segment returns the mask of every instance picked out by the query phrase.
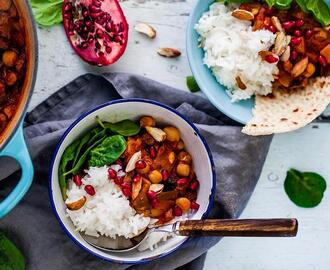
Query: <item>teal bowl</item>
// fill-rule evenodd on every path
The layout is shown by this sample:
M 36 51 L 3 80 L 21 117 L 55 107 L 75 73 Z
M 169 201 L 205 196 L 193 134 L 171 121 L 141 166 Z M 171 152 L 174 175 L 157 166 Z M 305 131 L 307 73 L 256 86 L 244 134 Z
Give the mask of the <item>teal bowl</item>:
M 229 117 L 238 122 L 245 124 L 252 118 L 252 111 L 254 104 L 254 100 L 253 98 L 246 100 L 233 103 L 228 95 L 224 86 L 218 83 L 211 70 L 203 63 L 204 51 L 198 47 L 198 40 L 199 36 L 194 27 L 204 12 L 208 10 L 210 5 L 215 1 L 213 0 L 199 0 L 193 9 L 190 16 L 187 28 L 187 34 L 186 45 L 188 58 L 192 72 L 199 86 L 204 93 L 214 106 Z

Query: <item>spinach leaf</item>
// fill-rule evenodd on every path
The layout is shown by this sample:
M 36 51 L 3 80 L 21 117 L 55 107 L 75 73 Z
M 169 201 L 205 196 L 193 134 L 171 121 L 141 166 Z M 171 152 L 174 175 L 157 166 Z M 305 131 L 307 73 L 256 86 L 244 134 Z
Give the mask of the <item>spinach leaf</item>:
M 328 5 L 322 0 L 309 0 L 306 2 L 306 6 L 307 10 L 308 10 L 313 13 L 313 14 L 318 21 L 325 26 L 330 24 L 330 11 Z
M 75 140 L 71 145 L 66 148 L 61 158 L 60 164 L 59 167 L 59 183 L 63 199 L 65 200 L 67 197 L 66 193 L 67 187 L 67 183 L 66 179 L 65 174 L 68 169 L 68 166 L 70 162 L 74 160 L 76 151 L 80 143 L 80 140 Z
M 317 206 L 321 201 L 323 197 L 323 194 L 326 189 L 326 182 L 324 178 L 320 175 L 316 173 L 310 172 L 300 172 L 294 169 L 290 169 L 287 173 L 287 175 L 284 183 L 284 187 L 287 194 L 291 200 L 298 206 L 308 208 Z
M 275 2 L 274 6 L 279 9 L 286 9 L 290 8 L 292 1 L 293 0 L 275 0 Z
M 73 163 L 73 167 L 75 166 L 78 160 L 80 152 L 81 152 L 83 148 L 89 141 L 92 135 L 92 132 L 89 132 L 85 134 L 80 141 L 79 145 L 75 153 L 75 155 Z
M 63 0 L 30 0 L 31 5 L 33 12 L 35 18 L 38 23 L 39 24 L 43 26 L 51 26 L 62 22 L 62 6 Z
M 195 92 L 199 92 L 200 90 L 200 89 L 194 77 L 193 76 L 189 76 L 187 77 L 186 78 L 186 84 L 189 90 L 194 93 Z
M 105 128 L 116 134 L 118 134 L 124 136 L 133 136 L 139 133 L 140 131 L 140 126 L 136 124 L 136 123 L 128 119 L 115 123 L 103 122 Z
M 296 2 L 302 10 L 303 12 L 308 13 L 309 13 L 309 10 L 307 8 L 307 4 L 308 0 L 296 0 Z
M 95 132 L 90 139 L 87 145 L 88 148 L 90 146 L 100 139 L 106 135 L 106 130 L 101 128 L 97 128 L 97 132 L 95 129 Z
M 84 152 L 79 158 L 75 165 L 72 169 L 64 173 L 64 176 L 71 174 L 76 174 L 78 173 L 80 169 L 86 161 L 91 150 L 100 144 L 106 137 L 107 136 L 103 136 L 93 144 L 87 148 Z
M 4 233 L 0 231 L 0 269 L 7 270 L 24 270 L 25 268 L 25 260 L 22 254 L 18 248 L 6 237 Z
M 120 135 L 116 135 L 108 137 L 107 138 L 103 140 L 101 144 L 91 150 L 90 154 L 89 165 L 92 166 L 102 167 L 102 166 L 113 163 L 115 161 L 123 154 L 126 149 L 126 141 L 124 137 Z
M 276 1 L 277 0 L 265 0 L 269 7 L 270 6 L 271 7 L 275 5 Z

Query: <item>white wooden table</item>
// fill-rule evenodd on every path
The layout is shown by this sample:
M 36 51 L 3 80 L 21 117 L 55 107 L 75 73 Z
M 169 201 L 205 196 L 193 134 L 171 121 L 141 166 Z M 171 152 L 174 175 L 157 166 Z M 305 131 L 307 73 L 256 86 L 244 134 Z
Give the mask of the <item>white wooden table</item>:
M 293 133 L 275 136 L 261 176 L 255 191 L 241 218 L 274 217 L 298 217 L 300 224 L 298 238 L 286 239 L 251 239 L 236 238 L 224 239 L 208 253 L 205 269 L 210 270 L 226 269 L 249 270 L 273 270 L 289 269 L 294 270 L 329 269 L 330 259 L 330 234 L 329 230 L 330 218 L 330 195 L 328 189 L 325 193 L 325 197 L 320 205 L 313 209 L 304 209 L 297 207 L 288 200 L 283 188 L 283 183 L 287 169 L 291 167 L 303 170 L 317 171 L 330 180 L 329 160 L 330 146 L 330 124 L 320 124 L 317 129 L 311 125 Z M 112 72 L 116 71 L 137 73 L 186 91 L 185 77 L 191 74 L 185 51 L 185 31 L 189 13 L 195 1 L 191 0 L 126 0 L 121 3 L 130 24 L 130 37 L 127 50 L 123 57 L 113 66 L 106 68 L 95 68 L 85 64 L 75 55 L 67 41 L 62 26 L 57 26 L 50 29 L 38 29 L 39 43 L 39 69 L 37 81 L 33 97 L 30 105 L 30 109 L 36 106 L 59 88 L 78 76 L 87 72 Z M 152 41 L 133 31 L 133 25 L 140 20 L 152 24 L 157 30 L 157 38 Z M 166 59 L 159 57 L 156 53 L 157 47 L 171 46 L 180 49 L 184 55 L 177 59 Z

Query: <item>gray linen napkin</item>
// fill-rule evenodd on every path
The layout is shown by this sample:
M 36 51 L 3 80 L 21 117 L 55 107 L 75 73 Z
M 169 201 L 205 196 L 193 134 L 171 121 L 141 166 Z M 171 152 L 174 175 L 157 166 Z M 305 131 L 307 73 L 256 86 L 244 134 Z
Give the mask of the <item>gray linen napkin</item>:
M 192 239 L 179 250 L 167 257 L 144 265 L 132 266 L 115 264 L 103 261 L 96 258 L 77 247 L 63 232 L 52 211 L 48 196 L 48 168 L 51 155 L 60 137 L 68 126 L 77 116 L 101 103 L 120 98 L 136 97 L 152 99 L 162 102 L 176 109 L 194 122 L 205 137 L 211 149 L 215 163 L 217 176 L 217 186 L 216 199 L 211 214 L 211 218 L 237 218 L 245 206 L 258 180 L 272 137 L 249 137 L 240 132 L 240 126 L 222 114 L 205 99 L 199 96 L 180 91 L 143 77 L 127 74 L 115 73 L 102 76 L 87 74 L 80 77 L 61 89 L 37 107 L 26 116 L 25 123 L 25 136 L 35 167 L 35 180 L 30 190 L 20 204 L 7 216 L 0 221 L 0 229 L 5 231 L 17 244 L 21 248 L 27 259 L 27 269 L 34 270 L 68 270 L 95 269 L 99 270 L 114 269 L 149 269 L 168 270 L 177 268 L 193 261 L 190 265 L 179 269 L 202 269 L 203 257 L 198 258 L 219 241 L 219 238 L 212 238 L 208 237 Z M 17 173 L 0 182 L 0 198 L 7 192 L 17 178 Z M 9 175 L 16 169 L 8 163 L 1 162 L 0 171 L 5 175 Z

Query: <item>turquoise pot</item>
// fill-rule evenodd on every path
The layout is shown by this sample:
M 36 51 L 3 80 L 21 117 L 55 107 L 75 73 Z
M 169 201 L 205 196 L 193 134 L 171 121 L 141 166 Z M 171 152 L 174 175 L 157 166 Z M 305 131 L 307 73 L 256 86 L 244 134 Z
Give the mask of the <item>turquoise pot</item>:
M 28 61 L 26 75 L 24 85 L 22 91 L 22 97 L 15 116 L 5 131 L 4 136 L 0 142 L 0 156 L 7 156 L 16 159 L 20 165 L 22 171 L 21 178 L 16 186 L 7 197 L 0 201 L 0 218 L 4 217 L 7 214 L 15 207 L 27 192 L 32 183 L 34 172 L 33 166 L 23 135 L 23 122 L 27 107 L 32 94 L 37 72 L 37 50 L 38 52 L 36 29 L 33 19 L 32 12 L 27 0 L 23 1 L 15 1 L 16 6 L 22 18 L 25 22 L 27 54 Z

